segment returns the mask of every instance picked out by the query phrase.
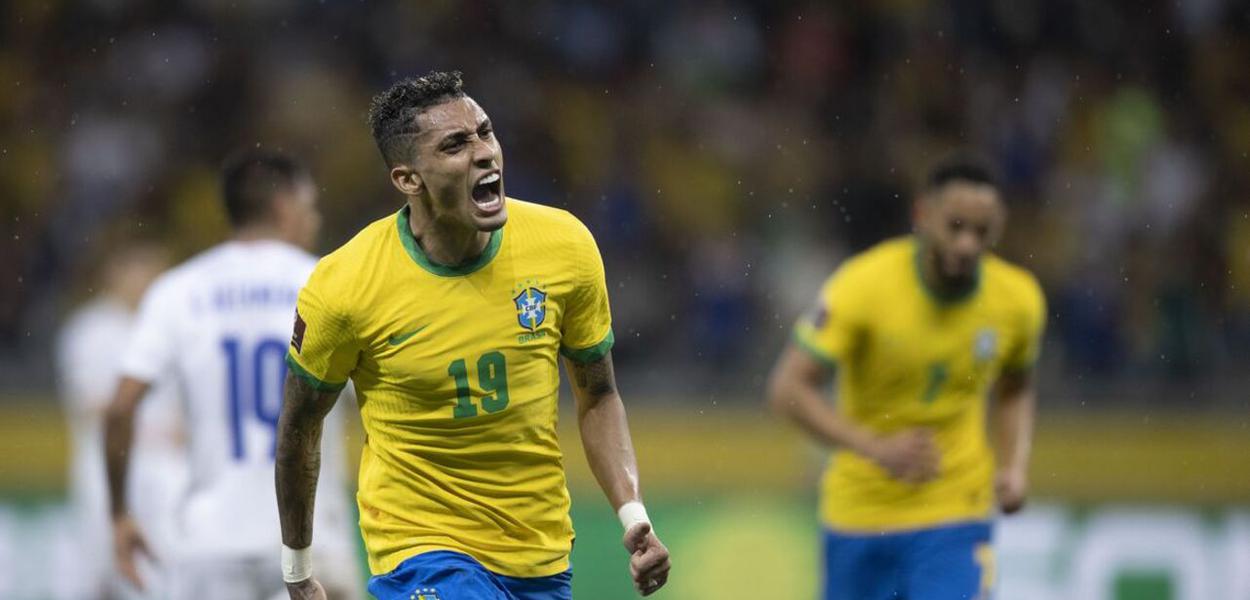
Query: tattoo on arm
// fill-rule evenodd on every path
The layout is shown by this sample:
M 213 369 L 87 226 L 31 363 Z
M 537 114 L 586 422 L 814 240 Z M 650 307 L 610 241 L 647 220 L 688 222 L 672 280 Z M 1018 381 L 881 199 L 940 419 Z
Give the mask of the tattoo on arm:
M 592 398 L 597 398 L 616 392 L 616 386 L 613 365 L 610 353 L 597 360 L 585 363 L 581 363 L 569 360 L 568 364 L 575 384 L 582 392 Z
M 576 395 L 579 428 L 586 457 L 593 474 L 614 508 L 618 507 L 629 501 L 640 499 L 637 464 L 630 436 L 625 409 L 617 390 L 611 354 L 606 354 L 601 359 L 585 363 L 567 360 L 566 365 Z
M 995 383 L 994 388 L 994 398 L 1000 400 L 1006 397 L 1016 395 L 1029 388 L 1033 385 L 1033 374 L 1032 369 L 1023 369 L 1004 372 Z
M 286 379 L 283 406 L 278 425 L 278 437 L 275 458 L 275 480 L 283 543 L 291 548 L 305 548 L 311 544 L 314 502 L 321 461 L 320 446 L 324 418 L 333 406 L 339 394 L 319 392 L 301 378 L 289 372 Z

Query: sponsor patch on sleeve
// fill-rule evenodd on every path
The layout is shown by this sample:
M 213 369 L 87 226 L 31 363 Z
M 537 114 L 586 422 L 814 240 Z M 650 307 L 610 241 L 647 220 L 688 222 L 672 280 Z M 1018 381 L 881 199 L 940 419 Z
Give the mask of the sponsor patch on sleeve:
M 829 315 L 828 309 L 822 304 L 814 308 L 809 317 L 813 328 L 818 329 L 822 329 L 828 321 Z
M 291 345 L 298 354 L 302 351 L 302 344 L 306 329 L 306 324 L 297 311 L 296 311 Z

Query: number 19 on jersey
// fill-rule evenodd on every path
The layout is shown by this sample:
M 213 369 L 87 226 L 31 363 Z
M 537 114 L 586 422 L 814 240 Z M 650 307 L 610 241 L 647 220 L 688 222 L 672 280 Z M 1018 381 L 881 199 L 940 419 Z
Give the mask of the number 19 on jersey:
M 235 337 L 227 337 L 222 340 L 221 347 L 226 359 L 228 425 L 233 459 L 243 461 L 247 456 L 262 452 L 272 461 L 276 448 L 276 430 L 282 404 L 282 390 L 286 372 L 285 357 L 287 350 L 287 341 L 273 338 L 261 339 L 254 345 L 249 345 Z M 246 432 L 252 422 L 260 423 L 270 435 L 267 449 L 248 448 Z

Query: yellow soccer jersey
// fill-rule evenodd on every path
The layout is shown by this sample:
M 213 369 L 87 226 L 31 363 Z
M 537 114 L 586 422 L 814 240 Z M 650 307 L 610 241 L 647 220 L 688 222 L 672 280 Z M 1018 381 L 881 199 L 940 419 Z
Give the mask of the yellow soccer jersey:
M 845 531 L 887 531 L 928 527 L 946 523 L 989 518 L 992 508 L 994 459 L 985 432 L 986 401 L 991 386 L 1003 371 L 1030 368 L 1038 355 L 1045 316 L 1044 296 L 1031 274 L 992 255 L 983 258 L 976 288 L 962 299 L 939 300 L 920 279 L 919 242 L 911 236 L 887 241 L 847 261 L 823 286 L 817 310 L 799 320 L 794 334 L 800 346 L 837 369 L 837 408 L 843 416 L 881 435 L 918 427 L 931 429 L 941 456 L 939 477 L 924 484 L 902 483 L 869 459 L 849 451 L 835 451 L 822 481 L 821 517 L 830 528 Z
M 585 363 L 607 354 L 613 341 L 602 259 L 588 229 L 567 211 L 508 199 L 509 218 L 475 263 L 457 268 L 438 266 L 427 259 L 408 227 L 408 208 L 369 225 L 345 245 L 321 260 L 299 296 L 296 332 L 287 358 L 290 368 L 322 389 L 336 389 L 353 380 L 367 438 L 360 465 L 358 500 L 362 530 L 373 574 L 389 573 L 403 560 L 430 550 L 451 550 L 471 555 L 493 572 L 516 577 L 546 577 L 566 570 L 573 536 L 561 451 L 557 439 L 558 353 Z

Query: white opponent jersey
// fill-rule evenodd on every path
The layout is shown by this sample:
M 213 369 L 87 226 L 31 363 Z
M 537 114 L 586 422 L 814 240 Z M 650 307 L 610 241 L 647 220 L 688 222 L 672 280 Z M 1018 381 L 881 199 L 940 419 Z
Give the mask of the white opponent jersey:
M 292 330 L 297 294 L 315 265 L 316 259 L 300 249 L 276 240 L 222 243 L 162 275 L 145 294 L 132 340 L 122 359 L 122 374 L 148 382 L 173 374 L 187 415 L 191 483 L 175 517 L 182 555 L 189 558 L 275 557 L 281 544 L 274 483 L 274 454 L 286 366 L 284 360 Z M 323 461 L 316 502 L 315 547 L 350 548 L 355 536 L 351 528 L 343 472 L 341 406 L 326 419 L 322 442 Z

